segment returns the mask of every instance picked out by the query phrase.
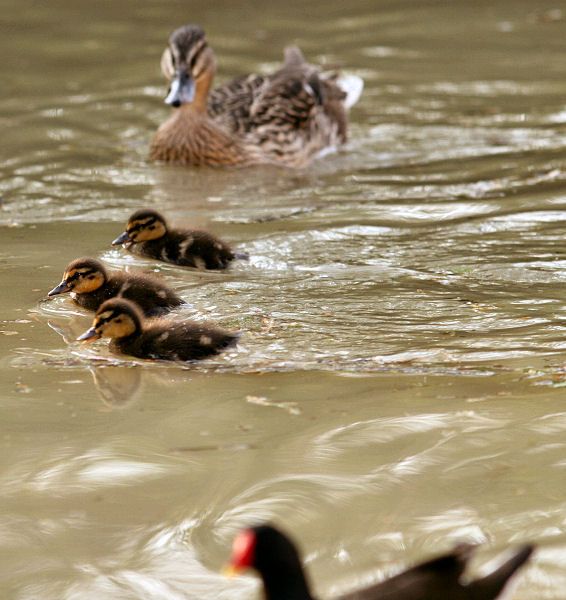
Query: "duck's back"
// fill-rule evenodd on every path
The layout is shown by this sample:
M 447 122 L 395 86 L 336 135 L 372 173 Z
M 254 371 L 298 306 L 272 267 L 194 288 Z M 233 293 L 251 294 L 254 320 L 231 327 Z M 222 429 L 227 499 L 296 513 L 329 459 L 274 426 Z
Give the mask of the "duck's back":
M 301 166 L 320 151 L 346 141 L 347 125 L 347 114 L 345 104 L 346 94 L 338 85 L 335 77 L 324 77 L 319 69 L 307 63 L 298 48 L 290 47 L 285 50 L 285 63 L 281 69 L 269 76 L 251 75 L 239 78 L 211 92 L 208 107 L 209 115 L 225 129 L 240 137 L 245 145 L 260 150 L 267 162 L 283 163 L 292 166 Z

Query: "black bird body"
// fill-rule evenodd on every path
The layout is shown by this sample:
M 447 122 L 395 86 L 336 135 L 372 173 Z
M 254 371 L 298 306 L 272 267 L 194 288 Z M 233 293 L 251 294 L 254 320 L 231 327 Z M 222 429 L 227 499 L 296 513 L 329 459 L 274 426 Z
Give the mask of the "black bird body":
M 527 561 L 533 550 L 531 546 L 522 547 L 500 566 L 485 577 L 476 579 L 465 584 L 461 581 L 468 562 L 474 550 L 473 546 L 462 544 L 450 553 L 417 565 L 395 576 L 373 586 L 355 592 L 340 596 L 340 600 L 494 600 L 500 596 L 513 574 Z
M 123 244 L 126 249 L 138 255 L 178 265 L 201 269 L 220 270 L 227 268 L 232 260 L 236 258 L 247 258 L 246 255 L 234 253 L 229 245 L 206 231 L 170 228 L 162 215 L 155 211 L 147 209 L 143 209 L 134 213 L 129 219 L 124 232 L 114 241 L 112 245 Z
M 239 333 L 227 331 L 208 324 L 192 321 L 175 322 L 163 319 L 158 319 L 146 322 L 136 306 L 131 302 L 121 299 L 112 299 L 101 305 L 94 318 L 93 326 L 78 339 L 85 340 L 107 337 L 111 338 L 111 350 L 139 358 L 178 361 L 200 360 L 217 354 L 236 343 L 239 338 Z
M 185 303 L 175 292 L 156 277 L 140 273 L 108 272 L 99 260 L 88 258 L 82 258 L 71 262 L 67 267 L 62 282 L 55 288 L 49 292 L 49 296 L 69 292 L 76 304 L 90 311 L 96 311 L 102 303 L 112 298 L 119 297 L 135 302 L 142 310 L 145 316 L 156 316 L 164 314 Z
M 509 559 L 486 576 L 467 582 L 461 580 L 474 549 L 471 545 L 461 544 L 451 552 L 415 566 L 375 585 L 340 596 L 336 600 L 496 600 L 505 589 L 510 579 L 526 562 L 534 550 L 528 545 L 518 549 Z M 270 525 L 262 525 L 243 532 L 235 539 L 231 565 L 233 570 L 252 568 L 258 572 L 263 582 L 265 600 L 316 600 L 313 596 L 297 550 L 293 542 L 284 534 Z

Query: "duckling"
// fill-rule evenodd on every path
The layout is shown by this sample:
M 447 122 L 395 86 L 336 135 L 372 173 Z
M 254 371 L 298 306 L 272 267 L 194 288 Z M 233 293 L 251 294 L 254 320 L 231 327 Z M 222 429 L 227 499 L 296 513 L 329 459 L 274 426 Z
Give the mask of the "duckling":
M 79 337 L 79 341 L 91 340 L 107 337 L 112 339 L 110 346 L 112 350 L 139 358 L 179 361 L 187 361 L 203 359 L 217 354 L 236 343 L 241 335 L 195 321 L 173 322 L 158 319 L 147 323 L 137 306 L 128 300 L 115 298 L 102 303 L 95 316 L 92 327 Z
M 144 274 L 132 274 L 117 272 L 109 273 L 100 261 L 90 258 L 80 258 L 71 262 L 65 270 L 61 283 L 54 288 L 48 293 L 49 297 L 70 292 L 75 303 L 88 310 L 96 311 L 102 303 L 111 298 L 118 297 L 126 298 L 137 303 L 146 316 L 154 316 L 162 314 L 185 303 L 175 292 L 155 277 Z
M 125 231 L 113 241 L 111 245 L 118 245 L 123 244 L 125 248 L 134 253 L 143 256 L 160 260 L 178 265 L 204 269 L 218 270 L 227 268 L 230 262 L 236 258 L 244 259 L 248 258 L 246 254 L 234 253 L 228 245 L 211 234 L 205 231 L 193 230 L 169 229 L 163 216 L 156 211 L 149 209 L 142 209 L 133 213 L 127 223 Z
M 151 159 L 187 165 L 244 166 L 255 164 L 274 164 L 292 167 L 305 167 L 318 155 L 347 141 L 348 109 L 359 100 L 364 82 L 357 76 L 340 77 L 323 74 L 318 67 L 308 64 L 298 47 L 285 48 L 283 67 L 269 75 L 249 75 L 237 78 L 209 94 L 216 69 L 216 56 L 207 43 L 204 32 L 198 25 L 186 25 L 173 32 L 161 60 L 161 70 L 171 86 L 164 102 L 178 109 L 159 128 L 151 144 L 150 155 Z

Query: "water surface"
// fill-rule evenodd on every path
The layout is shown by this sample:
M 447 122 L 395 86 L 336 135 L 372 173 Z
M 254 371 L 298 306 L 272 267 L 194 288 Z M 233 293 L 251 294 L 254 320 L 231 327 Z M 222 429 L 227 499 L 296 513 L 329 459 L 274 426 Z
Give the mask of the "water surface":
M 566 15 L 557 1 L 452 2 L 386 1 L 256 3 L 155 1 L 87 2 L 2 0 L 0 218 L 0 283 L 3 289 L 0 378 L 0 587 L 3 597 L 19 600 L 249 598 L 257 587 L 252 579 L 225 580 L 219 573 L 237 529 L 263 519 L 281 524 L 300 540 L 316 590 L 324 597 L 375 580 L 464 540 L 486 544 L 478 556 L 478 568 L 507 545 L 535 539 L 541 548 L 514 596 L 518 600 L 560 600 L 566 585 L 565 371 L 566 89 L 564 70 Z M 363 76 L 365 93 L 353 112 L 349 147 L 305 169 L 191 170 L 148 163 L 146 150 L 153 131 L 168 114 L 158 62 L 170 30 L 188 21 L 202 24 L 218 56 L 220 81 L 243 73 L 274 69 L 286 43 L 298 43 L 310 60 Z M 193 368 L 145 363 L 111 355 L 103 344 L 84 347 L 72 341 L 89 325 L 89 317 L 63 299 L 45 300 L 69 261 L 83 254 L 99 257 L 115 268 L 159 272 L 190 303 L 178 317 L 208 319 L 245 332 L 240 348 Z M 252 256 L 224 273 L 198 273 L 135 258 L 110 247 L 131 211 L 154 205 L 178 223 L 208 227 Z

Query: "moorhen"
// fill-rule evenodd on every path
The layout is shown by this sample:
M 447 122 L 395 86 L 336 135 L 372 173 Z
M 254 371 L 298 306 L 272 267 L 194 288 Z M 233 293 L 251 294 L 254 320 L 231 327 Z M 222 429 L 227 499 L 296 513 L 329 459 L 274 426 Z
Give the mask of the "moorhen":
M 515 573 L 528 559 L 534 550 L 532 545 L 523 545 L 505 562 L 486 576 L 466 582 L 461 579 L 474 548 L 471 544 L 461 544 L 449 553 L 417 565 L 382 582 L 360 590 L 340 596 L 337 600 L 492 600 L 498 597 Z M 235 539 L 229 568 L 232 573 L 251 568 L 258 572 L 262 579 L 266 600 L 314 600 L 296 546 L 286 535 L 271 525 L 262 525 L 242 531 Z

